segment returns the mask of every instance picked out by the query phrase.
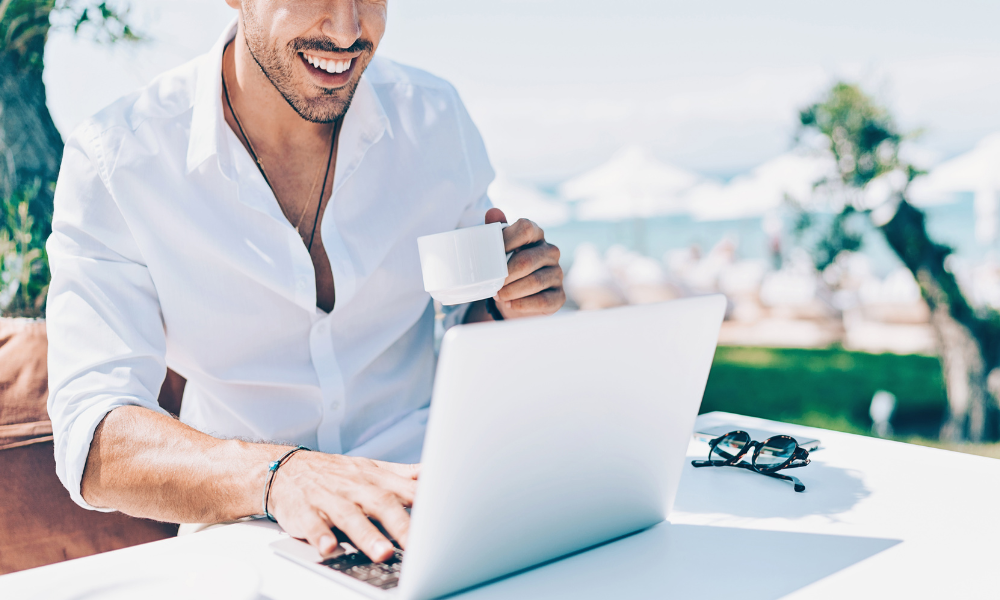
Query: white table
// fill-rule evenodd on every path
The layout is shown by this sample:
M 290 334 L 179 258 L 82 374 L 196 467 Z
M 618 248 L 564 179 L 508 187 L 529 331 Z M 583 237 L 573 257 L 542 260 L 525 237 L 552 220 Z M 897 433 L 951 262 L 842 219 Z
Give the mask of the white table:
M 721 413 L 699 416 L 700 427 L 729 423 L 820 438 L 823 448 L 812 454 L 813 464 L 794 473 L 807 485 L 806 493 L 794 493 L 790 484 L 737 468 L 686 468 L 670 521 L 617 541 L 465 593 L 461 600 L 513 598 L 736 598 L 743 600 L 771 598 L 1000 598 L 1000 461 L 992 459 Z M 267 544 L 283 535 L 271 524 L 253 521 L 0 577 L 0 599 L 47 597 L 51 591 L 82 587 L 136 568 L 175 570 L 183 556 L 225 556 L 250 567 L 261 576 L 261 599 L 361 598 L 352 592 L 270 553 Z M 708 445 L 693 440 L 688 458 L 705 458 Z

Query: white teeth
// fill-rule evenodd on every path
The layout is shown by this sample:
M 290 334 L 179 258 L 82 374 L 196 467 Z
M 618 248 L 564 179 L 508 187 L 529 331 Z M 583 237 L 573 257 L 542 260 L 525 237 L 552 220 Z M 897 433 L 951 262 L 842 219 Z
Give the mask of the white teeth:
M 309 64 L 317 68 L 332 74 L 342 73 L 348 70 L 352 63 L 353 59 L 341 60 L 329 60 L 313 56 L 303 53 L 304 57 Z

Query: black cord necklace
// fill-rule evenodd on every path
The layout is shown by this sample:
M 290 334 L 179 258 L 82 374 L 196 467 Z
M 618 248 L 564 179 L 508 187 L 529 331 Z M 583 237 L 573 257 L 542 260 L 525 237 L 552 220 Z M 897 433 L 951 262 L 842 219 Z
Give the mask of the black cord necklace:
M 225 67 L 223 62 L 222 76 L 223 90 L 227 105 L 234 118 L 241 135 L 246 142 L 250 153 L 265 181 L 273 192 L 274 188 L 264 168 L 263 164 L 243 126 L 232 104 L 225 74 Z M 310 253 L 313 244 L 323 202 L 323 198 L 328 180 L 330 168 L 334 151 L 337 132 L 340 124 L 340 119 L 334 122 L 333 132 L 331 136 L 330 148 L 316 210 L 307 249 Z M 301 222 L 301 215 L 299 221 Z

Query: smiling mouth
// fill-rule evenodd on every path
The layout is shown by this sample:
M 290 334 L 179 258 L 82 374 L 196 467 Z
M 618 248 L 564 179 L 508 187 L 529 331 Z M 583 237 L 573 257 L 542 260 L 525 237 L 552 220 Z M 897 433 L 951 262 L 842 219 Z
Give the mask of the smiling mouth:
M 315 69 L 333 75 L 340 74 L 351 70 L 357 57 L 350 57 L 342 59 L 330 59 L 322 57 L 305 52 L 299 52 L 303 60 Z

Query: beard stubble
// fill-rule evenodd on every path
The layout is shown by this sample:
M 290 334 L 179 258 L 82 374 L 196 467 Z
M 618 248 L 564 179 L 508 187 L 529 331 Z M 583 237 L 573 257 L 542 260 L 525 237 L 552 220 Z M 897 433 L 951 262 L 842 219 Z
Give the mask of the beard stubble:
M 301 118 L 314 123 L 332 123 L 342 118 L 349 108 L 361 76 L 371 59 L 373 46 L 370 42 L 360 39 L 348 49 L 338 48 L 327 39 L 295 38 L 283 48 L 270 43 L 257 23 L 250 3 L 245 4 L 243 20 L 245 41 L 248 51 L 264 75 Z M 322 88 L 296 75 L 294 61 L 300 61 L 299 51 L 310 49 L 329 52 L 344 51 L 361 51 L 354 65 L 355 71 L 350 82 L 339 88 Z M 310 89 L 317 91 L 316 97 L 308 97 L 304 91 Z

